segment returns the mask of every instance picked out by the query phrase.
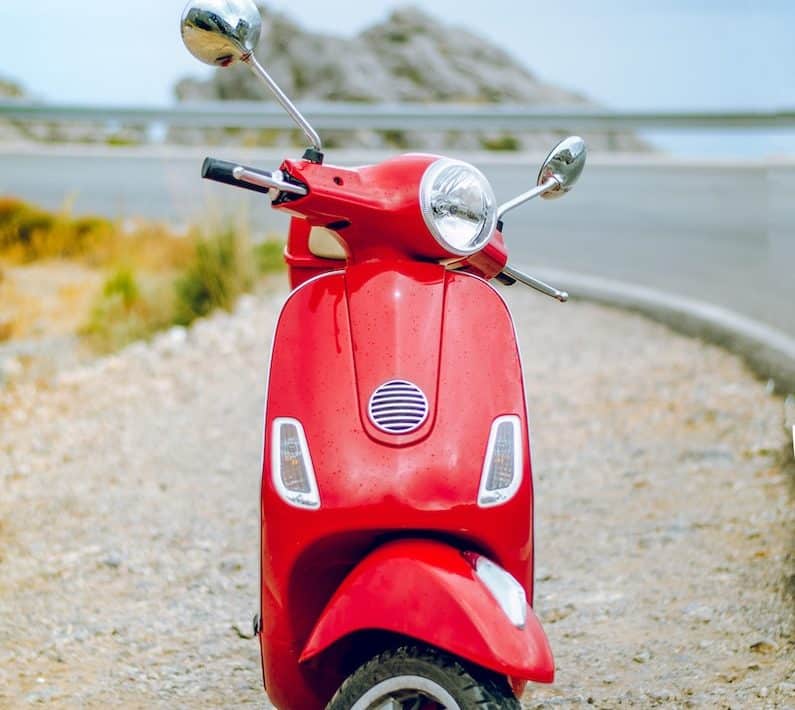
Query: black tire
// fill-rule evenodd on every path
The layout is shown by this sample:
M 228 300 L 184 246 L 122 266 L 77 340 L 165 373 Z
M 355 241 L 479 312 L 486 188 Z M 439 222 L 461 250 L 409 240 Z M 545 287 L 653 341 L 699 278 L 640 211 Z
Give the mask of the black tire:
M 345 680 L 327 706 L 325 710 L 352 710 L 358 702 L 369 710 L 370 699 L 364 700 L 368 692 L 377 694 L 372 700 L 377 707 L 398 692 L 397 688 L 387 688 L 389 682 L 400 685 L 405 677 L 406 686 L 397 685 L 410 693 L 414 688 L 412 678 L 424 679 L 429 682 L 422 690 L 431 692 L 428 697 L 438 688 L 443 689 L 456 704 L 449 710 L 519 710 L 521 706 L 513 694 L 505 678 L 479 669 L 468 669 L 452 656 L 431 648 L 412 646 L 405 646 L 394 650 L 386 651 L 363 664 Z M 413 705 L 407 699 L 402 707 L 409 708 Z M 385 689 L 386 696 L 380 695 L 379 686 Z M 439 707 L 448 707 L 447 703 L 439 703 Z M 438 702 L 441 694 L 433 696 Z

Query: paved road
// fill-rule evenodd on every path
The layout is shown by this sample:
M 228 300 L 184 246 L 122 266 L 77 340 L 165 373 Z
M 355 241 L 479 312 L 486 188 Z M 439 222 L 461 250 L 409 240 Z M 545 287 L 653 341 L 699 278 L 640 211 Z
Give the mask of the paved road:
M 795 336 L 795 162 L 766 169 L 760 164 L 684 164 L 594 160 L 576 189 L 566 200 L 531 204 L 508 215 L 506 235 L 515 263 L 556 268 L 622 280 L 723 306 Z M 0 155 L 0 193 L 16 194 L 54 208 L 72 196 L 76 209 L 118 216 L 137 215 L 184 222 L 242 210 L 259 230 L 283 234 L 287 222 L 253 194 L 199 180 L 200 153 L 169 156 L 81 155 L 77 154 L 37 155 L 7 152 Z M 533 182 L 537 161 L 497 157 L 476 161 L 493 183 L 499 200 L 507 200 Z M 213 150 L 218 157 L 235 157 L 267 168 L 276 167 L 279 157 L 276 153 L 254 155 L 232 148 Z

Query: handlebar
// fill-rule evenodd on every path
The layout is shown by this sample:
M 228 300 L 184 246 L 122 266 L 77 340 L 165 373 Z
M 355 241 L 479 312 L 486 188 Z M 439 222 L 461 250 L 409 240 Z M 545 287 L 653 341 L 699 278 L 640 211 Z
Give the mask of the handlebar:
M 203 178 L 269 195 L 272 190 L 303 196 L 308 194 L 307 186 L 285 181 L 282 171 L 268 172 L 230 162 L 207 157 L 203 162 L 201 174 Z M 568 294 L 526 274 L 506 264 L 496 278 L 509 286 L 518 281 L 562 302 L 568 301 Z
M 235 168 L 240 167 L 239 164 L 207 157 L 202 164 L 201 176 L 206 179 L 267 194 L 268 194 L 271 188 L 253 184 L 239 180 L 234 176 L 233 172 Z M 253 172 L 262 172 L 249 168 L 244 168 Z M 270 173 L 265 174 L 270 178 Z
M 285 181 L 280 170 L 272 173 L 241 165 L 208 157 L 204 160 L 201 173 L 203 178 L 262 193 L 269 194 L 271 190 L 290 193 L 301 196 L 308 194 L 307 187 Z

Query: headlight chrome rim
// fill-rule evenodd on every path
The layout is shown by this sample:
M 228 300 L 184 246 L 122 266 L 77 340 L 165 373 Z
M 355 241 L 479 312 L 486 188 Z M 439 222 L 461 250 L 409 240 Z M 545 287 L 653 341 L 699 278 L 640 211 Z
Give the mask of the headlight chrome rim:
M 497 210 L 496 199 L 493 189 L 485 175 L 474 166 L 463 161 L 446 158 L 440 158 L 427 167 L 420 183 L 419 194 L 420 207 L 425 224 L 436 241 L 449 253 L 456 256 L 469 256 L 484 248 L 493 234 L 497 224 Z M 453 167 L 465 168 L 477 180 L 481 189 L 484 202 L 485 215 L 479 230 L 469 242 L 470 246 L 462 248 L 451 243 L 441 231 L 435 217 L 433 206 L 431 202 L 434 185 L 438 177 L 446 170 Z

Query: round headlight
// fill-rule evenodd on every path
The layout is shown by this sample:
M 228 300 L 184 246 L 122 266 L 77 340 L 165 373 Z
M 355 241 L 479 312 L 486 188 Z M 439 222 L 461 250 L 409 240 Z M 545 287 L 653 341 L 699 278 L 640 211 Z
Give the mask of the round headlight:
M 425 222 L 429 230 L 444 249 L 455 255 L 466 256 L 477 252 L 489 241 L 497 222 L 496 200 L 492 188 L 484 175 L 473 166 L 463 162 L 449 159 L 439 159 L 426 169 L 420 185 L 420 205 Z

